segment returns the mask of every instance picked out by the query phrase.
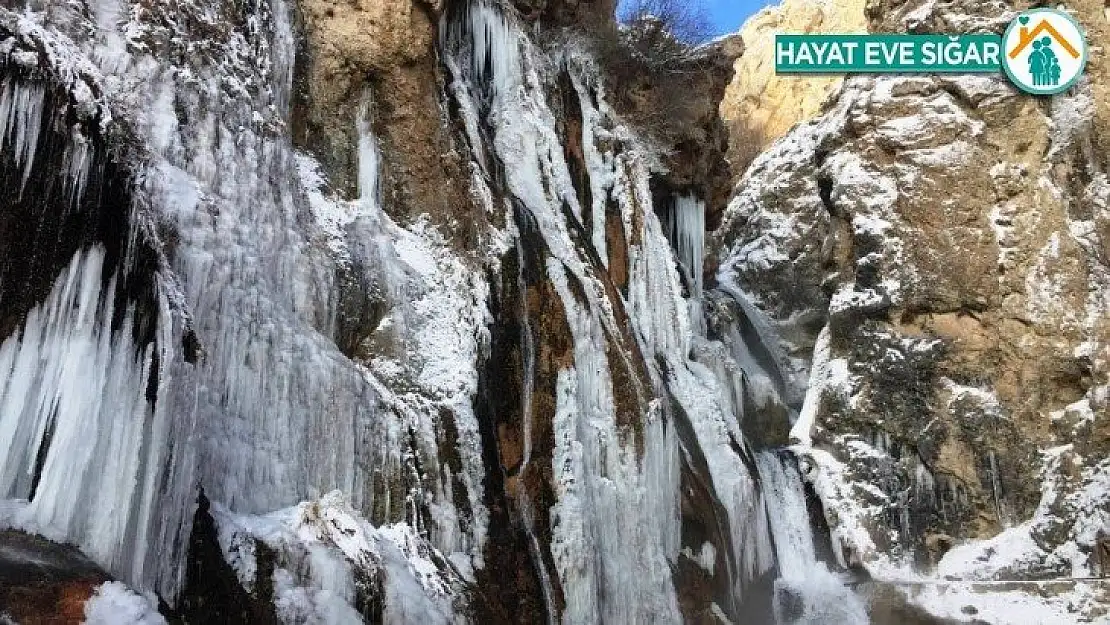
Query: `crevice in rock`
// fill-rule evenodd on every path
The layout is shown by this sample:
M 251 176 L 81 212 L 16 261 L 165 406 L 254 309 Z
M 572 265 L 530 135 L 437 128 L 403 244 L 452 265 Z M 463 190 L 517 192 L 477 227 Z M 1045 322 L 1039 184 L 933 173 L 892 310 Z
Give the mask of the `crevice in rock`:
M 171 623 L 255 623 L 262 625 L 280 624 L 273 603 L 272 575 L 274 570 L 274 555 L 259 542 L 256 546 L 257 570 L 253 593 L 244 589 L 235 571 L 227 562 L 219 542 L 216 524 L 210 513 L 210 503 L 202 489 L 198 497 L 189 543 L 184 586 L 175 609 L 165 614 Z

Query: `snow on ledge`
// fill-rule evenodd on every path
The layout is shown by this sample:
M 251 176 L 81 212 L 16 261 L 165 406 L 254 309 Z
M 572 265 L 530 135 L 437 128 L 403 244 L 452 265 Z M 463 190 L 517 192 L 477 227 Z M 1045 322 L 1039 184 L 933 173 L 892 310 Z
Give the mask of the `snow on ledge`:
M 133 591 L 121 582 L 111 581 L 103 584 L 96 589 L 95 593 L 85 604 L 85 625 L 166 625 L 166 620 L 158 612 L 155 604 Z
M 274 604 L 281 621 L 293 623 L 363 623 L 357 605 L 367 592 L 379 593 L 385 621 L 430 624 L 455 622 L 454 607 L 456 599 L 465 594 L 465 583 L 450 562 L 405 522 L 376 528 L 357 513 L 343 493 L 336 491 L 315 500 L 262 516 L 237 515 L 214 501 L 212 510 L 225 560 L 233 567 L 244 587 L 251 589 L 258 580 L 257 544 L 264 545 L 275 552 L 275 566 L 272 578 Z

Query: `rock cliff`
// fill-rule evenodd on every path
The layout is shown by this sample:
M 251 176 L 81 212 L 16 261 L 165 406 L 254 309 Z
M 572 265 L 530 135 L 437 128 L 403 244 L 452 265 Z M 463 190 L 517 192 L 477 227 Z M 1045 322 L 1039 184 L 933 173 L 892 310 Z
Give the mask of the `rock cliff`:
M 741 175 L 750 161 L 772 142 L 786 133 L 796 123 L 807 120 L 816 115 L 827 98 L 838 90 L 844 78 L 838 76 L 776 76 L 774 69 L 774 35 L 778 33 L 801 34 L 839 34 L 867 32 L 866 0 L 787 0 L 781 3 L 766 7 L 746 21 L 740 33 L 745 51 L 735 62 L 732 80 L 720 102 L 720 115 L 728 126 L 730 134 L 730 156 L 736 176 Z
M 791 352 L 811 360 L 810 391 L 792 438 L 812 456 L 811 480 L 821 495 L 842 556 L 878 570 L 908 566 L 955 580 L 992 579 L 1023 580 L 1098 576 L 1093 553 L 1110 516 L 1106 458 L 1110 337 L 1106 159 L 1106 63 L 1107 21 L 1096 2 L 1073 6 L 1094 47 L 1086 78 L 1072 92 L 1046 100 L 1021 94 L 1000 77 L 855 77 L 837 89 L 823 113 L 793 129 L 755 160 L 714 237 L 723 276 L 741 283 L 783 327 Z M 867 7 L 871 32 L 1000 31 L 1021 6 L 874 2 Z M 1105 614 L 1105 587 L 1077 588 L 1072 619 L 1099 619 Z

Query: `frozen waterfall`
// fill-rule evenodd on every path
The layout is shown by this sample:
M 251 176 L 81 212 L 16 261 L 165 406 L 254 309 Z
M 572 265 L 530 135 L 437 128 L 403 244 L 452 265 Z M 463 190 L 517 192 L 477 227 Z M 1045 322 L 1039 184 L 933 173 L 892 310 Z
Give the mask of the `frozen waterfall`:
M 692 195 L 677 195 L 672 199 L 669 214 L 670 235 L 674 245 L 683 274 L 690 286 L 690 298 L 701 300 L 704 288 L 704 266 L 706 226 L 704 201 Z
M 144 345 L 134 343 L 135 309 L 115 310 L 116 275 L 105 276 L 105 251 L 98 246 L 77 253 L 44 302 L 29 313 L 22 327 L 0 345 L 0 497 L 22 502 L 0 514 L 0 521 L 60 541 L 76 543 L 85 553 L 109 569 L 133 578 L 166 574 L 156 569 L 156 506 L 182 503 L 164 500 L 159 484 L 174 483 L 171 441 L 176 429 L 162 401 L 155 403 L 152 398 L 165 392 L 170 360 L 166 355 L 173 338 L 167 304 L 163 296 L 156 342 Z M 113 327 L 118 312 L 123 322 Z
M 677 193 L 655 208 L 658 158 L 607 103 L 589 54 L 572 46 L 556 54 L 536 47 L 513 11 L 486 0 L 450 4 L 439 31 L 451 113 L 461 122 L 457 146 L 467 162 L 476 208 L 495 225 L 490 249 L 462 250 L 425 215 L 409 220 L 388 212 L 392 187 L 389 137 L 375 135 L 375 94 L 365 89 L 348 128 L 357 144 L 357 197 L 341 197 L 313 156 L 295 149 L 289 134 L 296 44 L 291 6 L 282 0 L 253 3 L 245 26 L 213 44 L 216 58 L 234 57 L 245 40 L 254 59 L 249 68 L 231 68 L 187 52 L 188 35 L 157 51 L 122 44 L 121 31 L 145 26 L 111 0 L 95 1 L 94 37 L 62 46 L 109 90 L 126 84 L 148 108 L 118 111 L 143 154 L 123 206 L 108 206 L 124 244 L 97 232 L 58 261 L 63 268 L 0 343 L 0 522 L 75 544 L 104 568 L 142 593 L 156 593 L 172 605 L 181 590 L 193 513 L 202 487 L 222 553 L 245 589 L 254 588 L 263 547 L 279 556 L 269 582 L 283 618 L 292 622 L 359 622 L 363 575 L 381 586 L 387 618 L 459 621 L 486 566 L 492 511 L 500 505 L 528 541 L 517 549 L 535 567 L 548 623 L 676 623 L 686 617 L 680 571 L 695 569 L 714 612 L 738 621 L 775 576 L 775 611 L 782 623 L 822 623 L 831 597 L 852 616 L 858 604 L 817 558 L 801 474 L 788 452 L 769 451 L 744 433 L 754 410 L 790 420 L 798 393 L 773 326 L 735 283 L 705 284 L 706 204 L 694 193 Z M 45 120 L 53 86 L 5 78 L 0 90 L 0 141 L 10 156 L 12 194 L 32 188 L 48 169 L 64 178 L 55 212 L 88 210 L 77 199 L 98 183 L 93 138 Z M 480 371 L 498 322 L 518 341 L 520 396 L 509 409 L 521 439 L 504 442 L 476 410 Z M 354 289 L 370 327 L 342 348 L 343 298 Z M 141 268 L 151 291 L 135 295 L 137 240 L 156 250 Z M 566 138 L 562 107 L 578 107 L 581 137 Z M 497 287 L 516 294 L 521 308 L 494 313 Z M 513 471 L 511 493 L 487 493 L 490 476 Z M 60 47 L 66 37 L 26 18 L 19 22 Z M 45 150 L 47 129 L 67 130 L 65 150 Z M 700 511 L 687 500 L 693 487 L 701 489 Z M 500 280 L 515 253 L 517 274 Z M 501 451 L 520 463 L 498 467 Z
M 772 520 L 771 528 L 775 543 L 776 560 L 779 576 L 774 585 L 774 613 L 778 625 L 848 625 L 867 624 L 869 620 L 864 603 L 845 584 L 842 578 L 830 570 L 827 564 L 818 560 L 802 479 L 793 456 L 787 451 L 761 451 L 756 459 L 762 481 L 763 495 L 767 513 Z

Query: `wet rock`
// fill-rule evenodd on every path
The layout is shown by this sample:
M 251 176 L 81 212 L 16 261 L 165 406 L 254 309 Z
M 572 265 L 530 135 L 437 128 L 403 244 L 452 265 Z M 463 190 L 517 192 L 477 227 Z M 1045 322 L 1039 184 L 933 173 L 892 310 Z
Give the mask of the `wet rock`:
M 0 531 L 0 617 L 5 615 L 22 625 L 77 625 L 85 620 L 84 604 L 95 592 L 97 587 L 111 579 L 108 575 L 73 547 L 57 544 L 42 538 L 13 530 Z

